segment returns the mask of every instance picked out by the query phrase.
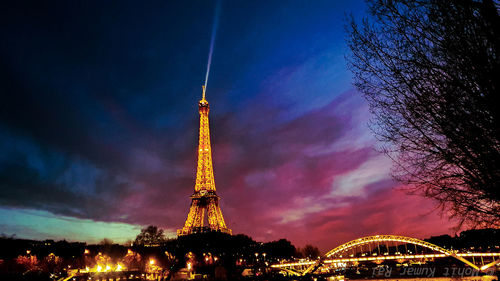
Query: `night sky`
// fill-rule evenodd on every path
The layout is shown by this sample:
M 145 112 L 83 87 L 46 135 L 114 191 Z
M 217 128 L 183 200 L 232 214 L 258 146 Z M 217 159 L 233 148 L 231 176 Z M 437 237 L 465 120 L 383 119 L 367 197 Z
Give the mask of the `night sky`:
M 198 103 L 205 77 L 215 1 L 194 1 L 4 1 L 0 5 L 0 233 L 21 238 L 97 242 L 106 237 L 120 243 L 136 237 L 141 227 L 152 224 L 164 228 L 172 238 L 186 218 L 194 186 L 198 135 Z M 367 126 L 370 116 L 366 103 L 353 87 L 344 57 L 348 53 L 344 29 L 346 15 L 362 16 L 366 10 L 364 1 L 228 1 L 222 2 L 207 93 L 211 108 L 210 121 L 216 185 L 226 223 L 235 233 L 244 233 L 259 241 L 287 238 L 297 246 L 312 244 L 325 251 L 349 240 L 372 234 L 399 234 L 421 238 L 452 232 L 453 223 L 438 214 L 432 201 L 404 194 L 389 175 L 392 162 L 374 149 L 378 144 Z

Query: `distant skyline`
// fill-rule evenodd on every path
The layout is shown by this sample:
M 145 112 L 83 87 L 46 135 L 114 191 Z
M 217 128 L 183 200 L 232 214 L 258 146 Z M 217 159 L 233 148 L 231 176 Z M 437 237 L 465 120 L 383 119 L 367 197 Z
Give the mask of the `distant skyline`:
M 198 103 L 205 77 L 215 1 L 176 2 L 160 1 L 139 4 L 135 1 L 105 2 L 4 2 L 0 11 L 1 53 L 0 102 L 0 233 L 31 239 L 62 239 L 95 243 L 105 238 L 118 242 L 134 239 L 144 225 L 158 225 L 173 237 L 186 218 L 195 181 L 198 132 Z M 206 97 L 211 106 L 210 125 L 216 187 L 226 222 L 235 234 L 244 233 L 261 242 L 285 238 L 300 248 L 310 243 L 325 251 L 352 239 L 375 234 L 397 234 L 421 238 L 453 232 L 454 222 L 439 214 L 431 200 L 405 194 L 389 175 L 391 164 L 389 159 L 375 150 L 377 143 L 367 126 L 370 116 L 366 103 L 354 88 L 343 56 L 347 53 L 344 29 L 346 15 L 363 16 L 367 7 L 361 1 L 265 1 L 222 1 Z

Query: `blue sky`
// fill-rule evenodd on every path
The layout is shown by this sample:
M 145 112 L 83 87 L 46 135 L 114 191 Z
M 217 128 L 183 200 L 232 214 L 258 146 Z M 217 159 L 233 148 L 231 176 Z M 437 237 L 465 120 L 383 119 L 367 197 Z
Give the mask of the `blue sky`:
M 155 224 L 174 234 L 186 217 L 194 184 L 198 119 L 197 106 L 204 80 L 215 5 L 215 1 L 155 1 L 139 4 L 134 1 L 106 2 L 92 1 L 4 2 L 0 13 L 1 50 L 0 159 L 0 233 L 35 239 L 51 238 L 94 242 L 106 237 L 119 242 L 134 238 L 141 226 Z M 389 176 L 391 162 L 374 150 L 377 144 L 366 126 L 370 116 L 365 102 L 352 86 L 344 57 L 348 55 L 344 29 L 346 16 L 351 13 L 358 18 L 366 13 L 364 1 L 222 1 L 207 93 L 211 107 L 210 120 L 216 183 L 226 221 L 235 233 L 244 233 L 263 241 L 286 237 L 299 246 L 309 243 L 326 250 L 346 240 L 381 232 L 425 237 L 450 231 L 451 223 L 437 215 L 431 202 L 404 194 Z

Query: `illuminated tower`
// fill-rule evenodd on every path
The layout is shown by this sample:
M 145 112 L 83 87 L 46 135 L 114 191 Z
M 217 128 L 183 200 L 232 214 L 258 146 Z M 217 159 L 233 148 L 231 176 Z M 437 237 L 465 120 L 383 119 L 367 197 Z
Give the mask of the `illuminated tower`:
M 218 231 L 231 234 L 231 230 L 227 228 L 219 204 L 219 198 L 216 193 L 213 168 L 212 163 L 208 115 L 209 111 L 209 105 L 205 97 L 205 87 L 203 86 L 203 96 L 199 103 L 200 124 L 199 133 L 198 162 L 197 167 L 196 182 L 188 215 L 184 227 L 177 231 L 178 236 L 201 232 Z M 208 218 L 208 222 L 205 226 L 205 214 Z

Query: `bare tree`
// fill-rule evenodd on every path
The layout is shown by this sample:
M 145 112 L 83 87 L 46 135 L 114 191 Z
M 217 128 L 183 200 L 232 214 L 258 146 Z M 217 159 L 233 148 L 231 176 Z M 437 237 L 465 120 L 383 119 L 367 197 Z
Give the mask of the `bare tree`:
M 302 250 L 302 253 L 305 258 L 316 259 L 320 257 L 320 252 L 318 248 L 314 246 L 307 244 L 307 246 L 306 244 Z
M 99 243 L 101 245 L 113 245 L 114 242 L 110 239 L 106 238 L 102 239 Z
M 156 246 L 166 241 L 166 238 L 163 229 L 159 228 L 156 226 L 150 225 L 149 227 L 143 228 L 136 238 L 134 244 L 138 245 L 151 246 Z
M 374 0 L 369 2 L 370 17 L 358 23 L 352 18 L 348 28 L 348 42 L 351 52 L 347 57 L 349 66 L 354 75 L 355 85 L 368 101 L 373 116 L 371 128 L 382 144 L 381 149 L 394 160 L 393 176 L 407 185 L 410 192 L 417 193 L 437 200 L 444 213 L 474 227 L 500 226 L 500 49 L 500 23 L 498 6 L 491 0 L 455 0 L 451 1 L 431 0 Z

